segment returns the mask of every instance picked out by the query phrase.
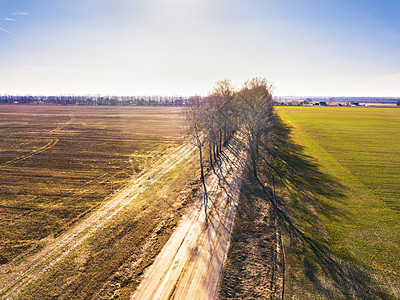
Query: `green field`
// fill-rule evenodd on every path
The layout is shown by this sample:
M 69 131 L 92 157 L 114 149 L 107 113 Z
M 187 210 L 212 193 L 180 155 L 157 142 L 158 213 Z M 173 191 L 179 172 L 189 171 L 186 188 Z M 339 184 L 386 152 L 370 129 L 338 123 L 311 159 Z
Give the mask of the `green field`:
M 328 255 L 327 264 L 318 266 L 310 257 L 313 251 L 303 251 L 300 257 L 295 257 L 295 248 L 287 246 L 286 263 L 290 265 L 286 273 L 286 297 L 290 298 L 296 295 L 313 295 L 318 298 L 353 298 L 355 294 L 376 298 L 400 298 L 400 110 L 395 108 L 295 107 L 278 107 L 278 115 L 292 127 L 295 142 L 304 146 L 307 154 L 315 158 L 324 173 L 332 175 L 338 183 L 342 184 L 344 196 L 321 197 L 317 199 L 318 207 L 295 214 L 296 208 L 292 204 L 293 222 L 303 230 L 309 240 L 322 240 L 318 234 L 323 236 Z M 307 225 L 305 220 L 311 220 L 307 217 L 301 218 L 301 214 L 315 215 L 314 224 Z M 321 224 L 322 232 L 314 229 L 307 231 L 307 227 L 317 227 Z M 304 272 L 295 276 L 296 267 L 303 268 Z M 333 271 L 332 261 L 340 267 Z M 325 274 L 323 280 L 314 274 Z

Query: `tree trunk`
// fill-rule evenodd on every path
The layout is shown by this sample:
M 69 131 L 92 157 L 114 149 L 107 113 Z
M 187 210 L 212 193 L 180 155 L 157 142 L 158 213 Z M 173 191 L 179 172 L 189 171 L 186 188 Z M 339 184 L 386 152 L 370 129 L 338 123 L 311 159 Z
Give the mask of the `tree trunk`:
M 198 149 L 199 147 L 199 159 L 200 163 L 201 179 L 204 190 L 204 209 L 206 217 L 207 217 L 207 205 L 208 199 L 207 190 L 205 182 L 204 171 L 203 162 L 202 147 L 199 143 Z
M 218 160 L 217 159 L 217 152 L 218 154 L 217 144 L 216 146 L 214 139 L 213 141 L 213 149 L 214 161 Z
M 210 139 L 209 144 L 209 153 L 210 163 L 210 167 L 214 166 L 213 165 L 213 161 L 212 148 L 212 143 Z
M 218 154 L 220 154 L 222 150 L 222 130 L 219 130 L 219 149 Z

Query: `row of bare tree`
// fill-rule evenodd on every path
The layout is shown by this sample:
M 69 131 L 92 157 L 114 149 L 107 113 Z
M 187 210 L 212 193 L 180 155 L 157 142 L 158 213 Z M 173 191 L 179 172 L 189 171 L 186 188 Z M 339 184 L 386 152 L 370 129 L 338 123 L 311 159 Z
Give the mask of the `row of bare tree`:
M 236 132 L 240 131 L 249 154 L 249 160 L 255 177 L 258 177 L 259 167 L 261 160 L 261 150 L 263 137 L 269 134 L 272 128 L 273 113 L 272 90 L 272 86 L 265 78 L 254 78 L 244 83 L 243 87 L 239 90 L 235 89 L 228 79 L 217 82 L 211 93 L 206 97 L 191 97 L 184 111 L 188 133 L 194 138 L 199 151 L 201 178 L 205 193 L 205 205 L 207 202 L 207 191 L 204 179 L 204 169 L 205 165 L 209 164 L 211 169 L 220 155 L 223 147 L 231 138 Z
M 344 272 L 342 263 L 348 264 L 342 258 L 332 259 L 337 255 L 329 250 L 326 229 L 320 225 L 316 211 L 332 217 L 342 213 L 328 205 L 329 201 L 320 201 L 329 198 L 339 202 L 345 200 L 344 187 L 329 175 L 321 172 L 317 163 L 304 152 L 304 148 L 292 140 L 290 127 L 282 121 L 273 109 L 272 94 L 272 85 L 264 78 L 254 78 L 244 83 L 240 90 L 235 90 L 228 80 L 218 82 L 208 97 L 193 97 L 185 110 L 188 131 L 194 138 L 200 154 L 201 177 L 204 188 L 204 204 L 206 216 L 208 196 L 204 178 L 204 166 L 209 164 L 212 169 L 224 146 L 236 132 L 247 148 L 249 168 L 245 175 L 248 195 L 254 192 L 255 198 L 261 197 L 270 203 L 275 217 L 275 228 L 283 231 L 290 242 L 290 251 L 299 256 L 307 277 L 312 281 L 323 273 L 324 278 L 330 278 L 336 286 L 347 286 L 345 292 L 354 290 L 354 295 L 360 294 L 360 299 L 369 298 L 357 286 L 368 286 L 368 291 L 376 288 L 376 283 L 365 277 L 354 277 L 349 286 L 348 274 Z M 321 291 L 321 294 L 337 294 L 337 289 L 330 291 L 316 281 L 315 290 Z M 281 264 L 282 271 L 284 258 L 280 257 L 273 265 Z M 316 224 L 307 224 L 307 219 Z M 277 239 L 277 243 L 281 243 L 281 239 Z M 278 255 L 284 255 L 281 250 Z M 377 295 L 381 291 L 373 292 Z

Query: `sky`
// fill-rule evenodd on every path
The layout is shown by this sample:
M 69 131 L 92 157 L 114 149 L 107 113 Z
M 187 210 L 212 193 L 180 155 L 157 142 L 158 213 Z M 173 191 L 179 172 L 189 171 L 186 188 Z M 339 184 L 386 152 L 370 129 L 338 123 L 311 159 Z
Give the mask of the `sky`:
M 274 84 L 276 96 L 373 96 L 400 97 L 400 0 L 107 0 L 0 0 L 0 94 L 37 95 L 101 94 L 110 95 L 206 95 L 218 80 L 229 79 L 239 88 L 243 82 L 253 77 L 264 77 Z

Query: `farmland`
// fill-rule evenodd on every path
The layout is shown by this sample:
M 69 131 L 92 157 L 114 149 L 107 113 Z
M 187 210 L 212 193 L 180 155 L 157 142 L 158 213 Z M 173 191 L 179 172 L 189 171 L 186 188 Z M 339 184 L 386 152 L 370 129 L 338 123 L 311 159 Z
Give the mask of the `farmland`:
M 100 204 L 113 191 L 123 186 L 132 175 L 137 174 L 168 148 L 175 146 L 180 142 L 181 124 L 177 110 L 144 109 L 60 107 L 54 106 L 0 106 L 0 169 L 2 174 L 0 183 L 1 243 L 2 260 L 7 261 L 15 258 L 20 254 L 38 247 L 42 239 L 51 234 L 56 235 Z
M 153 107 L 129 107 L 25 106 L 0 106 L 0 172 L 0 207 L 1 287 L 7 286 L 7 278 L 15 280 L 19 270 L 23 270 L 30 257 L 43 258 L 45 265 L 36 264 L 35 278 L 15 283 L 24 285 L 24 292 L 20 288 L 15 291 L 23 292 L 18 298 L 23 299 L 55 297 L 62 294 L 66 297 L 86 298 L 99 292 L 101 288 L 118 269 L 124 263 L 134 254 L 143 262 L 136 266 L 138 272 L 151 261 L 152 257 L 166 241 L 179 217 L 179 210 L 190 198 L 194 180 L 188 189 L 186 185 L 195 177 L 193 154 L 182 164 L 179 159 L 184 153 L 182 132 L 182 121 L 179 108 Z M 65 248 L 62 243 L 71 237 L 75 240 L 73 248 Z M 55 266 L 45 274 L 40 270 L 47 270 L 46 262 Z M 114 202 L 128 196 L 136 201 Z M 114 292 L 116 288 L 106 288 L 102 293 Z M 52 253 L 53 258 L 44 256 L 40 253 Z M 168 163 L 168 157 L 177 157 Z M 110 209 L 107 204 L 116 202 Z M 95 231 L 99 226 L 103 227 L 101 231 Z M 135 279 L 130 285 L 135 288 Z M 144 242 L 147 250 L 143 253 Z M 115 215 L 114 210 L 121 213 Z
M 286 269 L 285 295 L 288 299 L 296 295 L 303 295 L 333 298 L 348 298 L 358 294 L 370 298 L 397 298 L 400 294 L 400 179 L 400 110 L 395 108 L 362 108 L 316 107 L 309 108 L 295 107 L 278 107 L 278 115 L 293 128 L 292 134 L 295 142 L 305 147 L 306 153 L 314 158 L 321 167 L 321 171 L 331 176 L 337 183 L 342 185 L 342 196 L 334 195 L 319 196 L 313 205 L 304 206 L 300 209 L 299 205 L 288 197 L 285 209 L 292 222 L 305 234 L 303 245 L 287 232 L 284 240 Z
M 129 298 L 143 277 L 144 271 L 153 261 L 166 242 L 200 186 L 197 154 L 193 153 L 193 145 L 184 142 L 181 128 L 183 121 L 178 108 L 145 107 L 11 106 L 0 106 L 0 248 L 0 296 L 22 299 L 90 299 Z M 278 145 L 291 150 L 287 161 L 300 170 L 289 174 L 298 186 L 278 187 L 277 196 L 280 209 L 285 266 L 284 294 L 286 298 L 372 298 L 394 299 L 400 295 L 400 237 L 399 233 L 400 189 L 400 110 L 395 108 L 333 107 L 278 107 L 277 111 L 281 118 L 292 127 L 292 136 L 295 143 L 303 146 L 306 156 L 289 139 Z M 254 293 L 255 278 L 270 285 L 258 283 L 260 296 L 279 292 L 283 285 L 274 283 L 284 271 L 275 266 L 280 259 L 278 248 L 280 244 L 271 207 L 263 197 L 268 197 L 264 190 L 257 190 L 251 176 L 247 176 L 242 192 L 237 231 L 232 241 L 233 251 L 228 257 L 228 267 L 222 280 L 227 297 L 232 293 Z M 243 279 L 244 285 L 238 285 L 237 278 Z M 240 255 L 239 264 L 233 260 Z M 245 254 L 248 250 L 257 256 Z M 312 159 L 321 167 L 311 164 Z

